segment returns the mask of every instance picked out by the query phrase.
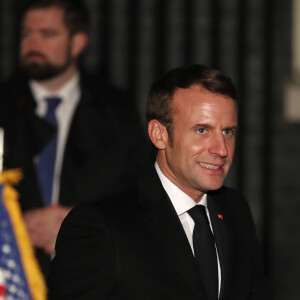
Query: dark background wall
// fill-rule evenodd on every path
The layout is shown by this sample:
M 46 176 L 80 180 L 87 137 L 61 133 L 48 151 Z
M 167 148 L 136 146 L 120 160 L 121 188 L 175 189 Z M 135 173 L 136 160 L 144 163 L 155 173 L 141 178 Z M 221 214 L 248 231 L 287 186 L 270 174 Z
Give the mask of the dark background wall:
M 185 64 L 194 63 L 203 63 L 219 68 L 233 78 L 239 88 L 240 108 L 240 131 L 236 161 L 227 183 L 240 189 L 247 197 L 252 208 L 274 294 L 276 300 L 286 299 L 293 300 L 299 299 L 298 290 L 298 282 L 300 266 L 300 242 L 298 236 L 300 225 L 300 182 L 299 177 L 300 158 L 300 124 L 291 123 L 285 120 L 283 112 L 284 100 L 283 92 L 285 82 L 289 79 L 291 68 L 291 0 L 147 0 L 86 0 L 92 16 L 90 43 L 83 60 L 85 67 L 94 70 L 103 70 L 112 83 L 132 91 L 143 123 L 146 96 L 150 83 L 168 69 Z M 18 42 L 18 27 L 16 17 L 21 0 L 0 0 L 0 77 L 3 81 L 11 75 L 17 64 Z

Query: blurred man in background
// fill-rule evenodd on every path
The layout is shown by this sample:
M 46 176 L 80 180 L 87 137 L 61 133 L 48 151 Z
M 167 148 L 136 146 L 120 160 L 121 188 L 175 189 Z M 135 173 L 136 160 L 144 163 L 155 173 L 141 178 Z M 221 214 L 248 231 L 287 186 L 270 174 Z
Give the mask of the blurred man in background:
M 139 123 L 132 100 L 128 98 L 119 90 L 108 86 L 103 78 L 89 74 L 78 67 L 79 57 L 88 44 L 88 12 L 80 0 L 33 0 L 27 5 L 22 16 L 21 26 L 20 59 L 21 72 L 8 83 L 0 88 L 0 125 L 5 129 L 5 155 L 4 162 L 5 168 L 20 168 L 23 173 L 23 179 L 18 188 L 25 221 L 32 241 L 37 249 L 37 255 L 44 273 L 47 274 L 50 254 L 54 253 L 55 240 L 62 221 L 74 205 L 106 195 L 116 186 L 121 187 L 135 176 L 142 162 L 139 157 L 147 151 L 144 145 Z

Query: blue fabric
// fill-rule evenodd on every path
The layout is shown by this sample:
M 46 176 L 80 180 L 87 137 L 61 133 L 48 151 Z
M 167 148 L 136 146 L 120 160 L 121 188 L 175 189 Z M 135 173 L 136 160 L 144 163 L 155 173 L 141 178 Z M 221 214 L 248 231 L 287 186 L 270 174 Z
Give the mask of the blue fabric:
M 10 299 L 19 300 L 28 300 L 32 299 L 29 289 L 28 284 L 25 273 L 23 269 L 22 263 L 19 250 L 17 244 L 16 239 L 11 221 L 4 205 L 2 201 L 2 190 L 4 186 L 0 185 L 0 268 L 4 275 L 5 283 L 6 297 Z
M 52 198 L 52 193 L 54 174 L 55 163 L 56 157 L 57 141 L 58 139 L 57 130 L 51 139 L 44 149 L 40 152 L 36 166 L 37 175 L 44 206 L 50 206 Z M 48 109 L 47 107 L 47 112 L 44 119 L 51 124 L 57 129 L 57 122 L 55 115 L 56 108 L 57 108 L 61 101 L 61 99 L 56 97 L 51 98 L 46 98 Z

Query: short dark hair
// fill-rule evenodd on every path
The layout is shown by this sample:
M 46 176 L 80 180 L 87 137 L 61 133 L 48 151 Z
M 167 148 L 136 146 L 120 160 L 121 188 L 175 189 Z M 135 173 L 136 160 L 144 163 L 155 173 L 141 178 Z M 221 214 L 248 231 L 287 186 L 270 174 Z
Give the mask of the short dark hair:
M 147 122 L 149 122 L 153 119 L 157 119 L 160 123 L 166 127 L 172 142 L 173 132 L 173 122 L 171 105 L 173 96 L 177 89 L 181 88 L 186 89 L 196 84 L 200 85 L 201 87 L 210 92 L 228 97 L 236 101 L 237 97 L 236 89 L 230 78 L 221 72 L 208 66 L 197 64 L 177 68 L 168 72 L 160 79 L 152 84 L 148 95 L 146 113 Z
M 87 9 L 81 0 L 31 0 L 26 3 L 22 13 L 22 20 L 26 13 L 31 10 L 43 8 L 49 8 L 55 6 L 61 8 L 64 12 L 64 22 L 71 36 L 79 32 L 83 32 L 87 33 L 89 25 L 89 14 Z

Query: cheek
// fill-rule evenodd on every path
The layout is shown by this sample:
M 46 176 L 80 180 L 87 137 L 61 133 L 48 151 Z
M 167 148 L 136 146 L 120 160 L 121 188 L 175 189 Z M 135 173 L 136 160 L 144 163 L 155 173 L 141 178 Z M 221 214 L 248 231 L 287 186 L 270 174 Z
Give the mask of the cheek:
M 234 155 L 235 149 L 235 141 L 230 141 L 228 145 L 227 146 L 228 152 L 231 159 Z
M 45 50 L 48 50 L 49 53 L 55 53 L 61 55 L 61 56 L 66 54 L 66 53 L 70 47 L 70 46 L 66 40 L 62 38 L 56 38 L 58 39 L 49 40 L 48 42 L 44 43 L 45 47 Z
M 175 159 L 178 161 L 185 161 L 186 163 L 192 159 L 194 157 L 198 155 L 205 150 L 205 141 L 204 141 L 197 136 L 196 136 L 189 134 L 178 134 L 174 136 L 174 141 L 172 149 L 174 153 Z
M 185 143 L 178 146 L 177 153 L 176 152 L 177 157 L 177 161 L 179 161 L 180 160 L 182 165 L 186 167 L 191 168 L 194 166 L 195 162 L 199 160 L 199 158 L 202 154 L 204 152 L 204 148 L 202 142 L 201 144 L 197 143 L 191 143 L 193 142 L 189 143 Z
M 22 40 L 20 44 L 20 53 L 22 54 L 27 52 L 29 48 L 29 44 L 26 40 Z
M 53 58 L 54 61 L 61 63 L 65 61 L 68 55 L 68 51 L 66 47 L 67 46 L 55 45 L 53 47 L 49 47 L 47 50 L 47 53 L 49 58 Z
M 197 155 L 205 150 L 205 142 L 198 140 L 191 141 L 187 144 L 187 148 L 190 154 L 193 155 Z

